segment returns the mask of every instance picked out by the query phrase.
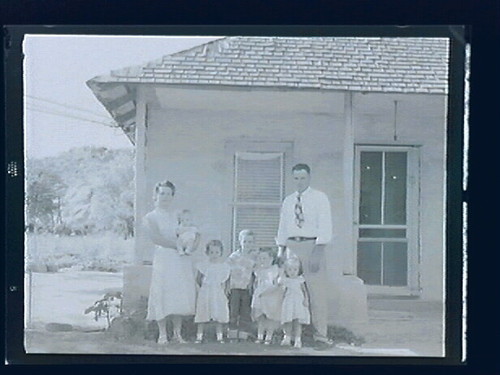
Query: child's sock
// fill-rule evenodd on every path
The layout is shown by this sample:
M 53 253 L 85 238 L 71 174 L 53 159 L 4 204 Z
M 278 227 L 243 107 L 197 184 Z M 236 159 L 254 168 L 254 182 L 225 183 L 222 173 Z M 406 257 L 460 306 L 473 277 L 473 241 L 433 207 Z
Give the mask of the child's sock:
M 262 341 L 264 338 L 264 331 L 263 327 L 258 327 L 257 338 L 258 340 Z
M 268 332 L 270 331 L 266 332 L 265 339 L 265 344 L 270 344 L 272 341 L 273 336 L 273 332 L 271 331 L 272 332 Z

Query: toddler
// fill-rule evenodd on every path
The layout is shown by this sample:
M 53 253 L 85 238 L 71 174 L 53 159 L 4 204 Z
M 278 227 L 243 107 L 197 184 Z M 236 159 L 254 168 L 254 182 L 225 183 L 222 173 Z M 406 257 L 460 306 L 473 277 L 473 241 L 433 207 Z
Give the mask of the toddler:
M 229 301 L 230 322 L 229 326 L 231 330 L 240 329 L 249 331 L 251 323 L 251 301 L 253 278 L 253 271 L 255 264 L 255 234 L 251 230 L 245 229 L 239 233 L 239 240 L 240 248 L 234 251 L 228 258 L 228 263 L 231 267 Z
M 178 218 L 178 226 L 176 230 L 177 242 L 177 249 L 180 255 L 190 255 L 195 249 L 199 234 L 198 228 L 193 225 L 191 210 L 185 209 L 179 213 Z
M 280 284 L 284 290 L 284 295 L 281 313 L 281 323 L 283 324 L 284 336 L 281 345 L 287 346 L 291 344 L 291 337 L 293 333 L 294 347 L 298 348 L 302 347 L 301 337 L 302 333 L 302 324 L 310 324 L 310 320 L 309 299 L 304 277 L 302 275 L 300 260 L 297 258 L 288 258 L 284 264 L 284 276 L 280 278 Z
M 261 248 L 257 256 L 257 264 L 254 271 L 255 281 L 255 287 L 252 300 L 252 317 L 258 324 L 256 343 L 263 343 L 267 345 L 271 343 L 275 329 L 279 326 L 281 315 L 282 290 L 278 285 L 278 280 L 280 276 L 280 270 L 274 262 L 274 252 L 272 248 Z
M 196 343 L 202 343 L 205 324 L 212 321 L 216 323 L 216 338 L 219 343 L 223 343 L 223 324 L 229 322 L 229 316 L 228 301 L 226 293 L 226 284 L 230 276 L 230 268 L 223 258 L 223 246 L 220 240 L 211 240 L 206 246 L 206 252 L 208 260 L 198 265 L 197 283 L 199 288 L 196 304 L 196 311 L 194 320 L 197 325 Z

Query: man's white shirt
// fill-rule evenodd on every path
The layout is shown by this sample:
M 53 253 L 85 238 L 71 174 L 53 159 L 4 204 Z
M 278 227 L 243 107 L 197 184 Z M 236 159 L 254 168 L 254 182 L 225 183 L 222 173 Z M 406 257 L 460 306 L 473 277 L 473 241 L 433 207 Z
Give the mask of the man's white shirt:
M 294 192 L 285 198 L 282 205 L 278 232 L 277 237 L 277 244 L 283 246 L 286 244 L 286 240 L 290 237 L 316 237 L 316 244 L 325 244 L 331 241 L 332 235 L 332 223 L 330 203 L 327 194 L 309 187 L 301 194 L 301 200 L 304 218 L 304 222 L 301 228 L 298 227 L 295 220 L 295 206 L 297 202 L 298 192 Z

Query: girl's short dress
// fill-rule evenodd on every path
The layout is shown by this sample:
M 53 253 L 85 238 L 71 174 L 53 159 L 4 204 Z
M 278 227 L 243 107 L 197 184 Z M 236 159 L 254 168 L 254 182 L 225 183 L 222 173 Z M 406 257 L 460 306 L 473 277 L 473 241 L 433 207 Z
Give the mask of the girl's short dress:
M 286 277 L 281 280 L 281 283 L 285 289 L 281 313 L 281 324 L 291 322 L 296 319 L 302 324 L 310 324 L 310 313 L 309 308 L 304 305 L 305 298 L 306 298 L 302 290 L 303 285 L 305 285 L 305 280 L 302 275 L 295 278 L 290 278 Z
M 229 279 L 230 273 L 230 266 L 224 262 L 219 263 L 203 262 L 197 266 L 198 270 L 203 276 L 202 284 L 198 292 L 196 306 L 195 323 L 201 323 L 213 321 L 221 323 L 227 323 L 229 319 L 228 299 L 225 293 L 225 282 Z
M 270 267 L 257 269 L 254 272 L 256 283 L 256 287 L 254 291 L 251 305 L 252 311 L 252 319 L 256 320 L 263 315 L 267 318 L 279 322 L 281 319 L 281 310 L 283 295 L 283 291 L 278 285 L 278 278 L 280 277 L 281 273 L 279 269 L 275 264 Z

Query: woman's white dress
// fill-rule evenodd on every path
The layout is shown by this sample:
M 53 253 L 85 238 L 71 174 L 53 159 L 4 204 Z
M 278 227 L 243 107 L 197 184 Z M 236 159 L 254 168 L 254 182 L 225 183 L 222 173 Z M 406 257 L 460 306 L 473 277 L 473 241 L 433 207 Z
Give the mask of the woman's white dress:
M 198 265 L 198 271 L 203 275 L 202 284 L 198 292 L 196 307 L 195 322 L 200 323 L 213 321 L 221 323 L 227 323 L 229 319 L 228 299 L 225 293 L 225 282 L 229 279 L 231 268 L 226 262 L 216 263 L 206 261 Z
M 302 288 L 305 283 L 303 276 L 299 276 L 295 278 L 285 277 L 281 279 L 281 283 L 285 290 L 282 306 L 281 319 L 281 323 L 286 323 L 291 322 L 295 319 L 298 319 L 299 323 L 304 324 L 310 324 L 310 313 L 308 308 L 304 304 L 305 298 Z
M 156 245 L 153 261 L 153 267 L 148 306 L 147 320 L 160 320 L 170 315 L 194 315 L 195 311 L 196 287 L 194 274 L 191 257 L 179 255 L 176 249 L 172 248 L 166 248 Z M 156 209 L 146 215 L 144 221 L 144 225 L 148 226 L 155 222 L 163 238 L 176 242 L 177 214 L 175 211 L 164 211 Z

